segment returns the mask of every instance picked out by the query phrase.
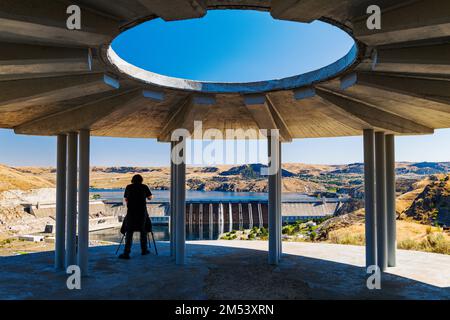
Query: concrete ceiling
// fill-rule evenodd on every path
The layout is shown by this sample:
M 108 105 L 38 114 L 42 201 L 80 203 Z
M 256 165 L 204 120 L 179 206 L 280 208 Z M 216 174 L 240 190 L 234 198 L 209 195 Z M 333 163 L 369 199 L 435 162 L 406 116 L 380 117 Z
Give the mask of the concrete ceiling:
M 14 129 L 16 133 L 34 135 L 52 135 L 89 128 L 94 136 L 153 138 L 168 142 L 172 130 L 180 127 L 192 130 L 195 119 L 203 122 L 203 129 L 264 129 L 279 128 L 284 141 L 300 138 L 362 135 L 362 129 L 371 128 L 401 135 L 433 133 L 434 129 L 450 127 L 450 13 L 450 0 L 397 1 L 327 0 L 215 0 L 80 0 L 76 1 L 2 0 L 0 6 L 0 128 Z M 339 26 L 354 36 L 357 42 L 358 55 L 349 65 L 338 70 L 336 74 L 318 78 L 283 89 L 270 86 L 253 90 L 231 90 L 227 92 L 216 90 L 175 89 L 138 80 L 123 73 L 108 61 L 107 52 L 110 43 L 121 32 L 144 21 L 158 17 L 168 21 L 203 17 L 207 10 L 224 8 L 265 10 L 270 12 L 274 18 L 305 22 L 321 19 Z M 66 28 L 66 7 L 74 2 L 82 8 L 82 31 L 71 31 Z M 367 30 L 366 25 L 366 8 L 377 3 L 382 9 L 382 30 Z

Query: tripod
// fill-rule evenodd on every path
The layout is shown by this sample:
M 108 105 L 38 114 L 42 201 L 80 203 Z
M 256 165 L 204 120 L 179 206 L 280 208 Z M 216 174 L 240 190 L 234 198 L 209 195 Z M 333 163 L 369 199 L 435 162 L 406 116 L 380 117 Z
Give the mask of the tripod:
M 154 236 L 153 231 L 150 231 L 147 235 L 149 249 L 151 252 L 151 248 L 150 233 L 152 236 L 152 238 L 155 250 L 156 255 L 158 255 L 158 252 L 155 239 Z M 118 246 L 115 254 L 117 255 L 118 251 L 119 251 L 125 237 L 125 233 L 122 237 L 120 242 Z

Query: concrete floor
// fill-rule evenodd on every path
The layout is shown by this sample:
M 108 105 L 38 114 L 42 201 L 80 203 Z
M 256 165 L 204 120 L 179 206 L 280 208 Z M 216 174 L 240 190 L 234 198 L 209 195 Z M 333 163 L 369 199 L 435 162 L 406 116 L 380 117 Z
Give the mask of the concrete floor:
M 160 256 L 140 256 L 139 247 L 135 246 L 133 258 L 128 261 L 118 260 L 114 254 L 116 246 L 95 247 L 90 249 L 90 276 L 82 280 L 82 290 L 68 290 L 65 285 L 67 277 L 64 273 L 55 273 L 52 268 L 53 252 L 48 252 L 0 258 L 0 299 L 450 299 L 450 256 L 410 251 L 398 251 L 398 267 L 389 269 L 382 279 L 382 289 L 369 291 L 365 286 L 364 247 L 324 244 L 300 243 L 283 243 L 284 254 L 280 265 L 276 267 L 267 265 L 267 243 L 256 241 L 197 241 L 187 243 L 187 265 L 183 267 L 175 265 L 168 253 L 168 242 L 158 243 Z

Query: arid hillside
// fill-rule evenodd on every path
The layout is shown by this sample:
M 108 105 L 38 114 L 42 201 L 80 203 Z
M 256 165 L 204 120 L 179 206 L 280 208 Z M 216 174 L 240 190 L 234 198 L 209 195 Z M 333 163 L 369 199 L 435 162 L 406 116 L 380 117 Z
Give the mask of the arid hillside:
M 309 193 L 329 191 L 349 194 L 353 197 L 362 198 L 363 172 L 363 164 L 359 163 L 344 165 L 317 165 L 291 163 L 283 165 L 283 192 L 304 192 Z M 234 166 L 228 165 L 209 167 L 187 167 L 187 190 L 216 191 L 245 191 L 256 192 L 267 191 L 267 178 L 261 175 L 261 170 L 264 166 L 257 164 Z M 91 173 L 91 187 L 100 189 L 123 188 L 130 182 L 132 176 L 137 173 L 143 175 L 146 183 L 153 189 L 165 190 L 169 188 L 170 171 L 168 167 L 93 167 Z M 55 176 L 55 168 L 18 167 L 14 168 L 0 165 L 0 192 L 13 189 L 25 190 L 54 186 Z M 450 163 L 397 163 L 396 167 L 398 182 L 397 190 L 399 194 L 418 189 L 411 186 L 426 175 L 435 174 L 444 174 L 450 171 Z
M 412 184 L 412 190 L 398 196 L 396 202 L 397 219 L 412 222 L 420 222 L 427 225 L 433 225 L 439 222 L 439 218 L 443 220 L 449 215 L 450 199 L 450 174 L 444 175 L 435 175 L 426 177 L 419 181 Z M 329 219 L 319 226 L 319 238 L 327 238 L 329 232 L 356 224 L 364 224 L 364 209 L 362 208 L 350 213 Z
M 0 192 L 11 190 L 27 190 L 43 188 L 49 188 L 54 187 L 55 182 L 54 181 L 55 178 L 53 174 L 50 173 L 51 169 L 31 168 L 22 168 L 18 169 L 6 166 L 0 164 Z
M 432 252 L 450 254 L 450 235 L 434 225 L 450 226 L 450 174 L 442 175 L 429 176 L 413 184 L 410 191 L 400 195 L 397 199 L 396 203 L 398 220 L 397 223 L 397 239 L 399 248 Z M 363 245 L 365 241 L 365 225 L 364 208 L 359 210 L 329 219 L 319 225 L 316 231 L 317 235 L 317 240 L 341 244 Z
M 267 178 L 260 174 L 261 165 L 249 165 L 247 166 L 187 167 L 187 190 L 213 191 L 237 191 L 262 192 L 267 191 Z M 166 167 L 137 168 L 133 167 L 92 167 L 90 182 L 91 187 L 101 189 L 124 188 L 130 181 L 134 174 L 138 173 L 143 176 L 145 181 L 152 189 L 167 190 L 170 185 L 170 169 Z M 2 191 L 13 189 L 27 190 L 35 188 L 54 187 L 55 173 L 54 168 L 12 168 L 1 166 L 15 173 L 15 184 L 6 185 Z M 299 172 L 317 172 L 322 170 L 322 166 L 317 167 L 306 165 L 286 165 L 283 171 L 283 192 L 301 192 L 312 193 L 318 191 L 324 191 L 325 187 L 320 183 L 304 180 L 299 176 Z M 32 180 L 37 183 L 31 184 Z

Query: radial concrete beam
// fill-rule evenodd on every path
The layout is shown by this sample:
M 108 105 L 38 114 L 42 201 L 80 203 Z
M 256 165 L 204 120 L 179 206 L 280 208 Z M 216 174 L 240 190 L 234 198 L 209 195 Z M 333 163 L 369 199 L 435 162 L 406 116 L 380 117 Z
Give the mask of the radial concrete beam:
M 268 106 L 266 97 L 263 95 L 248 95 L 244 97 L 244 101 L 247 109 L 252 116 L 255 121 L 257 125 L 260 129 L 277 129 L 277 126 Z
M 21 42 L 49 44 L 89 47 L 97 47 L 111 39 L 119 30 L 117 21 L 94 12 L 85 8 L 81 8 L 81 30 L 69 30 L 67 27 L 67 21 L 70 15 L 67 13 L 67 9 L 72 3 L 64 1 L 19 0 L 12 1 L 0 1 L 0 40 L 16 42 Z
M 192 96 L 186 96 L 180 100 L 177 104 L 173 106 L 166 119 L 165 124 L 157 140 L 161 142 L 166 141 L 171 141 L 171 136 L 173 131 L 180 128 L 183 128 L 184 122 L 186 115 L 190 113 L 193 109 Z
M 171 0 L 171 6 L 168 6 L 166 0 L 137 0 L 144 6 L 149 10 L 166 21 L 181 20 L 186 19 L 197 18 L 201 18 L 206 14 L 207 8 L 205 0 Z M 176 7 L 176 10 L 172 9 Z
M 345 4 L 341 1 L 325 0 L 272 0 L 271 5 L 271 14 L 274 18 L 279 19 L 303 22 L 311 22 L 324 16 L 328 16 L 338 8 L 342 8 Z
M 22 75 L 24 78 L 28 77 L 32 74 L 39 75 L 79 72 L 90 72 L 93 65 L 93 59 L 89 49 L 66 48 L 10 43 L 0 43 L 1 48 L 0 53 L 0 80 L 11 79 L 20 79 Z
M 358 72 L 358 82 L 363 85 L 371 86 L 409 95 L 412 96 L 441 103 L 443 105 L 433 104 L 428 107 L 437 111 L 446 112 L 450 112 L 450 79 L 442 76 L 418 76 L 405 74 L 374 72 Z
M 275 129 L 279 129 L 280 133 L 280 137 L 283 142 L 288 142 L 292 141 L 292 135 L 285 121 L 269 96 L 270 95 L 262 95 L 257 94 L 253 95 L 244 95 L 244 102 L 249 112 L 252 116 L 259 129 L 264 129 L 268 130 Z
M 341 93 L 352 99 L 356 99 L 376 108 L 399 116 L 430 128 L 447 128 L 450 124 L 449 104 L 440 102 L 424 98 L 418 95 L 414 96 L 407 93 L 385 87 L 370 85 L 363 81 Z M 338 83 L 334 82 L 327 83 L 322 86 L 333 91 L 340 92 Z
M 142 96 L 139 89 L 129 89 L 131 90 L 119 91 L 117 94 L 98 100 L 67 110 L 62 111 L 55 114 L 51 114 L 46 116 L 24 124 L 14 128 L 15 132 L 19 134 L 43 134 L 52 135 L 67 131 L 77 131 L 81 129 L 96 129 L 95 124 L 100 121 L 108 117 L 112 123 L 114 119 L 121 120 L 121 115 L 129 113 L 143 107 L 143 105 L 146 101 Z
M 77 0 L 77 2 L 86 7 L 92 8 L 99 11 L 104 12 L 119 19 L 133 20 L 150 16 L 154 14 L 144 6 L 137 1 L 123 0 L 113 0 L 115 1 L 107 0 Z
M 108 130 L 112 130 L 118 126 L 129 116 L 158 105 L 158 102 L 146 98 L 140 95 L 139 88 L 136 92 L 132 89 L 127 91 L 123 96 L 117 96 L 118 103 L 110 98 L 104 107 L 102 103 L 101 109 L 105 108 L 106 109 L 111 108 L 108 114 L 108 110 L 102 110 L 100 115 L 90 126 L 94 134 L 99 131 L 104 132 L 108 132 Z
M 317 111 L 322 113 L 327 116 L 339 122 L 343 125 L 351 128 L 357 130 L 361 130 L 373 127 L 368 123 L 362 120 L 358 117 L 347 111 L 324 99 L 319 96 L 316 96 L 312 98 L 314 101 L 314 106 Z
M 342 93 L 327 89 L 323 87 L 316 88 L 317 94 L 329 102 L 361 119 L 375 128 L 381 128 L 394 133 L 425 134 L 434 133 L 433 129 L 414 122 L 408 119 L 406 119 L 395 114 L 384 111 L 372 105 L 361 100 L 350 97 Z
M 434 0 L 421 0 L 417 1 L 407 1 L 402 4 L 394 3 L 392 7 L 385 6 L 381 6 L 381 29 L 370 30 L 367 26 L 367 14 L 353 21 L 354 33 L 357 39 L 371 46 L 378 46 L 386 44 L 397 43 L 419 40 L 446 37 L 450 36 L 450 6 L 450 1 Z
M 284 118 L 281 114 L 276 104 L 274 104 L 272 99 L 271 99 L 270 95 L 266 95 L 267 105 L 276 124 L 283 142 L 291 142 L 293 138 L 293 136 Z
M 450 75 L 450 44 L 444 40 L 440 40 L 432 43 L 421 43 L 403 44 L 399 47 L 386 46 L 377 48 L 374 52 L 374 60 L 365 60 L 358 66 L 358 70 L 365 71 L 390 72 L 403 74 L 446 75 Z
M 203 97 L 190 95 L 181 99 L 178 104 L 173 107 L 166 119 L 165 124 L 157 140 L 164 142 L 171 141 L 172 132 L 177 129 L 187 129 L 192 135 L 194 128 L 195 121 L 203 121 L 215 102 L 215 100 L 210 97 Z
M 115 88 L 105 82 L 105 74 L 88 74 L 86 75 L 77 75 L 45 78 L 45 80 L 39 79 L 29 79 L 10 81 L 0 81 L 0 111 L 18 111 L 24 108 L 54 103 L 58 102 L 109 91 L 115 90 Z

